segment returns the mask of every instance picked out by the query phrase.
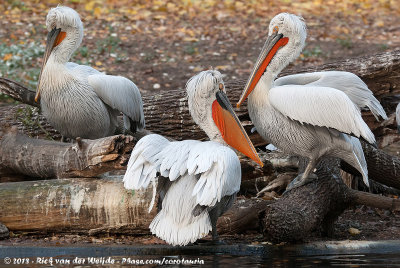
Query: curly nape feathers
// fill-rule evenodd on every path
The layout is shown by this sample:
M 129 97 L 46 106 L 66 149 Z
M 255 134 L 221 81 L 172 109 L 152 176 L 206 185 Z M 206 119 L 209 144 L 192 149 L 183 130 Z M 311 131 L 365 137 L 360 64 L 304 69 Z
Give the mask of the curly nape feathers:
M 79 15 L 76 11 L 71 8 L 64 6 L 58 6 L 55 8 L 51 8 L 46 18 L 46 26 L 48 31 L 52 30 L 54 27 L 59 28 L 71 27 L 74 28 L 83 28 L 83 26 Z
M 287 37 L 289 40 L 288 44 L 284 46 L 276 53 L 268 67 L 269 70 L 271 70 L 272 77 L 275 78 L 289 63 L 293 61 L 299 56 L 305 45 L 305 41 L 307 36 L 307 28 L 304 19 L 300 17 L 293 14 L 286 13 L 282 13 L 275 16 L 271 21 L 269 25 L 269 36 L 273 33 L 275 29 L 278 29 L 278 33 L 283 35 L 283 37 Z
M 219 82 L 223 84 L 222 75 L 219 71 L 213 70 L 206 70 L 208 71 L 203 71 L 189 79 L 186 84 L 186 88 L 188 99 L 189 110 L 192 110 L 192 107 L 196 106 L 196 108 L 206 108 L 200 105 L 200 102 L 205 99 L 212 97 L 215 93 L 218 87 Z
M 204 71 L 193 77 L 187 82 L 186 87 L 188 99 L 188 107 L 191 115 L 195 123 L 201 127 L 206 133 L 208 137 L 212 140 L 224 143 L 221 135 L 212 117 L 212 105 L 216 98 L 216 94 L 219 90 L 219 84 L 223 84 L 222 74 L 215 70 L 207 70 L 209 71 Z

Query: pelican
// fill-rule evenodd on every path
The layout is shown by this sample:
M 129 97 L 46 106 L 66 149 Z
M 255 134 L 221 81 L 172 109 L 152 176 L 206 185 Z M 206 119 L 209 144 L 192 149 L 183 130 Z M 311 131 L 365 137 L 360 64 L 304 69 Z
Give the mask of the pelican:
M 275 80 L 278 74 L 291 62 L 296 59 L 304 47 L 306 36 L 306 26 L 304 20 L 298 16 L 286 13 L 280 13 L 272 19 L 269 26 L 269 34 L 237 104 L 238 108 L 248 96 L 248 114 L 261 136 L 282 150 L 290 154 L 306 157 L 309 161 L 303 174 L 298 175 L 287 190 L 300 186 L 316 178 L 312 172 L 321 158 L 328 156 L 342 159 L 357 169 L 362 175 L 364 183 L 368 186 L 368 170 L 360 142 L 357 138 L 362 138 L 370 143 L 375 144 L 375 137 L 362 118 L 360 109 L 366 107 L 370 109 L 376 117 L 380 116 L 386 120 L 387 117 L 382 107 L 365 84 L 356 75 L 346 72 L 320 72 L 292 75 Z
M 160 199 L 159 212 L 150 224 L 151 232 L 168 243 L 174 245 L 185 245 L 205 236 L 212 230 L 213 241 L 217 239 L 216 221 L 233 203 L 240 188 L 241 176 L 241 169 L 240 162 L 236 154 L 228 145 L 243 153 L 261 165 L 263 165 L 254 147 L 234 112 L 232 107 L 225 94 L 225 89 L 221 74 L 214 70 L 200 72 L 186 83 L 189 110 L 193 119 L 206 133 L 211 141 L 204 142 L 193 140 L 177 141 L 171 142 L 159 135 L 154 134 L 143 137 L 133 149 L 123 180 L 125 189 L 138 189 L 147 188 L 151 181 L 153 186 L 153 198 L 149 210 L 153 208 L 155 193 L 155 181 L 158 176 L 158 188 Z
M 398 132 L 400 133 L 400 103 L 399 103 L 396 108 L 396 119 Z
M 69 7 L 59 6 L 50 10 L 47 16 L 46 25 L 49 32 L 43 61 L 36 92 L 35 101 L 40 100 L 42 113 L 48 120 L 64 137 L 73 138 L 78 137 L 92 139 L 113 135 L 118 125 L 117 117 L 121 111 L 123 115 L 125 129 L 135 132 L 144 128 L 144 119 L 142 99 L 139 90 L 133 82 L 121 76 L 106 75 L 90 67 L 69 62 L 72 54 L 81 44 L 83 36 L 83 25 L 77 12 Z

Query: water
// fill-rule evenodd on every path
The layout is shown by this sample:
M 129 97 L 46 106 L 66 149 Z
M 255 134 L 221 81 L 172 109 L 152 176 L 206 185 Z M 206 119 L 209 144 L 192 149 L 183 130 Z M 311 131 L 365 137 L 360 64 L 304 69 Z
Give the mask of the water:
M 68 266 L 91 267 L 124 267 L 138 265 L 142 267 L 155 267 L 163 264 L 172 267 L 187 267 L 191 265 L 202 267 L 400 267 L 400 241 L 393 241 L 371 242 L 344 241 L 282 246 L 264 245 L 197 245 L 185 247 L 172 247 L 163 245 L 95 246 L 42 247 L 28 246 L 0 246 L 0 267 L 64 267 Z

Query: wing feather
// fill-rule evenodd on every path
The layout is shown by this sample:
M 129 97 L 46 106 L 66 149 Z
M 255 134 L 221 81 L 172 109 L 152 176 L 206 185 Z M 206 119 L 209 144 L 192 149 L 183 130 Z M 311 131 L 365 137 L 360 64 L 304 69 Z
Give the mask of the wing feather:
M 128 79 L 120 76 L 116 76 L 100 74 L 93 74 L 88 76 L 88 82 L 93 88 L 97 95 L 101 98 L 103 102 L 110 106 L 110 107 L 123 113 L 124 117 L 125 128 L 132 129 L 131 120 L 135 126 L 134 131 L 143 129 L 145 125 L 144 120 L 143 105 L 140 91 L 134 83 Z M 129 121 L 126 117 L 130 119 Z
M 199 205 L 208 206 L 213 206 L 225 196 L 234 194 L 239 191 L 241 178 L 241 173 L 240 162 L 235 152 L 226 146 L 215 142 L 203 142 L 191 140 L 176 142 L 171 142 L 159 135 L 153 134 L 144 137 L 138 142 L 132 152 L 124 179 L 124 186 L 128 189 L 136 189 L 147 188 L 151 182 L 155 181 L 158 172 L 164 177 L 169 178 L 170 182 L 176 180 L 185 174 L 193 175 L 199 178 L 191 194 L 196 197 L 196 201 Z
M 189 174 L 200 175 L 199 180 L 193 190 L 191 195 L 196 196 L 197 204 L 205 206 L 213 206 L 220 201 L 222 197 L 236 193 L 239 191 L 241 178 L 241 173 L 240 162 L 235 152 L 226 146 L 213 142 L 204 142 L 196 146 L 190 153 L 188 163 L 188 170 Z
M 139 140 L 136 145 L 132 151 L 131 156 L 128 162 L 127 169 L 123 179 L 124 183 L 124 187 L 128 189 L 136 189 L 147 188 L 151 180 L 151 179 L 155 179 L 156 173 L 159 171 L 157 163 L 158 158 L 157 157 L 161 150 L 167 146 L 170 142 L 166 139 L 160 135 L 152 134 L 153 135 L 148 135 Z
M 375 143 L 375 138 L 373 134 L 362 118 L 360 111 L 344 92 L 329 87 L 303 86 L 296 86 L 285 86 L 273 87 L 269 92 L 269 98 L 271 105 L 284 115 L 293 120 L 317 126 L 332 128 L 348 134 L 352 134 L 358 137 L 362 136 L 366 140 L 371 143 Z
M 363 81 L 356 75 L 350 72 L 336 71 L 326 71 L 324 72 L 318 72 L 295 74 L 282 77 L 275 80 L 275 86 L 292 85 L 305 85 L 323 87 L 330 87 L 344 92 L 357 107 L 362 108 L 369 108 L 377 120 L 379 116 L 386 120 L 387 116 L 380 102 L 374 97 L 373 93 Z

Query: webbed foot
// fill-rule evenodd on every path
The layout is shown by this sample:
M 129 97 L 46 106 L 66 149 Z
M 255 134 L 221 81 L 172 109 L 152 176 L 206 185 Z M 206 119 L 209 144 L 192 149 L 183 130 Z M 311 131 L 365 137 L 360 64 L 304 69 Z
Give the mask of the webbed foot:
M 303 173 L 301 173 L 288 185 L 284 193 L 284 194 L 290 191 L 291 190 L 307 184 L 319 178 L 316 175 L 312 173 L 307 176 L 308 177 L 303 177 Z

